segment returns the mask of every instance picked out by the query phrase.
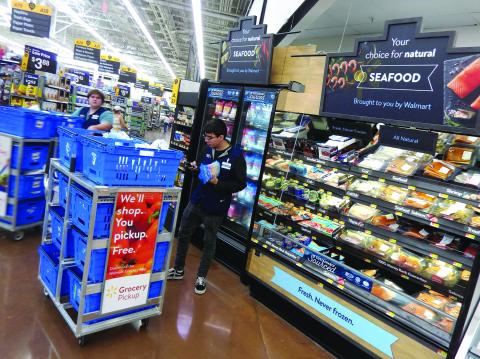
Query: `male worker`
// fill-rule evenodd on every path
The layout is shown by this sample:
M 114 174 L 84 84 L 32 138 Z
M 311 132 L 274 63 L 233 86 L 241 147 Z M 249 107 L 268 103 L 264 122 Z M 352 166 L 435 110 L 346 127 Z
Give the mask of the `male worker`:
M 113 122 L 113 116 L 112 112 L 102 107 L 105 99 L 104 95 L 101 91 L 96 89 L 93 89 L 88 92 L 87 96 L 89 104 L 89 107 L 84 107 L 76 110 L 71 116 L 79 116 L 85 118 L 85 120 L 82 126 L 83 128 L 91 130 L 99 130 L 108 131 L 112 128 Z
M 178 244 L 174 267 L 169 269 L 167 279 L 182 279 L 184 275 L 184 269 L 190 238 L 203 222 L 204 228 L 204 247 L 195 285 L 195 294 L 204 294 L 206 290 L 206 278 L 208 270 L 215 253 L 217 234 L 218 229 L 227 214 L 231 201 L 232 194 L 240 191 L 246 187 L 246 163 L 241 149 L 233 148 L 225 138 L 227 134 L 227 127 L 221 119 L 214 119 L 206 123 L 204 130 L 204 137 L 207 147 L 201 155 L 201 165 L 207 165 L 217 161 L 221 170 L 218 175 L 213 177 L 206 183 L 200 182 L 193 192 L 189 203 L 183 212 L 178 237 Z M 193 167 L 197 165 L 192 162 Z

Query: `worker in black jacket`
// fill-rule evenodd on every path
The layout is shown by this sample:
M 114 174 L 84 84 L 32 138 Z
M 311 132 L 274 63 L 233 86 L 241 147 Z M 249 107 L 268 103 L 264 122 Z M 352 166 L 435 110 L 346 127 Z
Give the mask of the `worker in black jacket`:
M 208 165 L 217 161 L 220 169 L 218 176 L 214 176 L 205 183 L 200 182 L 193 192 L 189 203 L 183 212 L 178 237 L 178 244 L 174 267 L 168 270 L 167 279 L 182 279 L 184 275 L 184 269 L 190 238 L 203 222 L 204 228 L 204 247 L 195 285 L 195 293 L 202 294 L 206 291 L 206 278 L 208 270 L 215 253 L 217 234 L 218 229 L 227 214 L 231 201 L 232 194 L 240 191 L 246 187 L 246 163 L 242 151 L 231 146 L 225 138 L 227 134 L 227 128 L 224 122 L 218 119 L 213 119 L 204 126 L 204 137 L 207 147 L 201 155 L 201 165 Z

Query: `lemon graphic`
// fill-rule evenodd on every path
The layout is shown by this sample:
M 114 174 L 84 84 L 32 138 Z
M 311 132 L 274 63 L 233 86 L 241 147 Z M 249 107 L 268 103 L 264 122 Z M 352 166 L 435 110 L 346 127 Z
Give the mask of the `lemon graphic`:
M 363 70 L 358 70 L 354 75 L 354 80 L 358 82 L 363 82 L 367 80 L 367 73 L 362 71 Z

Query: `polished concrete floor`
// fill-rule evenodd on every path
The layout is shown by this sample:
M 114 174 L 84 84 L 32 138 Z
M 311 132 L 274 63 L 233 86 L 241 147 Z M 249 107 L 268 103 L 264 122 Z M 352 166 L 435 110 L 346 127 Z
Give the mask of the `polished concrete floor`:
M 209 275 L 207 293 L 201 297 L 193 293 L 193 284 L 200 253 L 197 249 L 192 247 L 189 253 L 186 276 L 183 281 L 168 282 L 163 314 L 150 320 L 149 328 L 142 330 L 131 324 L 88 336 L 86 347 L 80 347 L 69 329 L 49 299 L 45 297 L 37 277 L 38 256 L 36 250 L 40 241 L 38 233 L 32 233 L 18 243 L 0 235 L 0 359 L 106 358 L 139 358 L 143 359 L 164 358 L 190 358 L 194 359 L 239 358 L 278 358 L 283 359 L 332 358 L 328 353 L 265 307 L 249 296 L 248 289 L 239 282 L 238 277 L 218 263 L 214 263 Z

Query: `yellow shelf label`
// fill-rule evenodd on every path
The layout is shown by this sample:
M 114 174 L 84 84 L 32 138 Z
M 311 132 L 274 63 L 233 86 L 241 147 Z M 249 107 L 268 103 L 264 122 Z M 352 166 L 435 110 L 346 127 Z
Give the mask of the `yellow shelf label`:
M 361 177 L 365 179 L 368 179 L 368 175 L 366 174 L 362 174 Z
M 371 263 L 371 260 L 367 258 L 364 258 L 364 261 L 368 263 Z
M 402 274 L 401 277 L 404 279 L 409 280 L 410 278 L 406 275 Z
M 439 197 L 446 199 L 449 197 L 448 194 L 440 193 L 439 192 Z
M 328 190 L 327 195 L 332 195 L 332 193 L 333 192 L 329 191 Z
M 338 285 L 337 287 L 342 290 L 344 290 L 344 286 L 342 285 Z
M 408 188 L 410 190 L 416 190 L 416 187 L 411 185 L 409 185 Z
M 395 214 L 396 215 L 401 217 L 403 214 L 402 212 L 396 211 Z
M 384 183 L 385 181 L 385 179 L 383 178 L 379 178 L 378 181 Z
M 396 241 L 398 240 L 391 238 L 390 237 L 389 242 L 394 244 L 398 242 Z
M 441 226 L 437 223 L 435 223 L 431 222 L 430 225 L 433 227 L 438 228 Z
M 262 245 L 263 248 L 267 248 L 267 245 L 265 244 Z
M 346 223 L 343 221 L 338 222 L 342 225 L 344 225 Z
M 392 311 L 387 311 L 386 314 L 392 318 L 396 317 L 395 316 L 395 313 L 391 312 Z
M 445 350 L 439 349 L 437 350 L 437 354 L 441 355 L 441 356 L 446 358 L 447 356 L 447 352 L 443 351 Z
M 338 250 L 342 250 L 342 248 L 338 246 L 335 248 Z
M 275 251 L 275 249 L 274 248 L 270 248 L 270 250 L 273 254 Z
M 296 262 L 295 264 L 300 267 L 303 267 L 302 263 Z
M 332 279 L 328 278 L 327 277 L 327 281 L 329 284 L 333 284 L 334 282 Z
M 475 235 L 471 234 L 472 233 L 467 233 L 465 236 L 470 239 L 475 239 Z
M 255 243 L 259 243 L 259 241 L 257 239 L 253 238 L 252 237 L 252 241 Z
M 424 287 L 428 289 L 431 289 L 431 286 L 427 284 L 424 284 Z
M 319 189 L 319 192 L 323 193 L 326 191 L 323 189 Z
M 430 257 L 434 259 L 438 259 L 438 255 L 433 253 L 430 253 Z
M 462 264 L 458 262 L 453 262 L 453 265 L 459 268 L 462 268 Z
M 377 208 L 377 204 L 372 203 L 371 205 L 370 203 L 370 207 L 375 208 Z
M 370 230 L 365 230 L 365 233 L 369 235 L 372 233 Z

